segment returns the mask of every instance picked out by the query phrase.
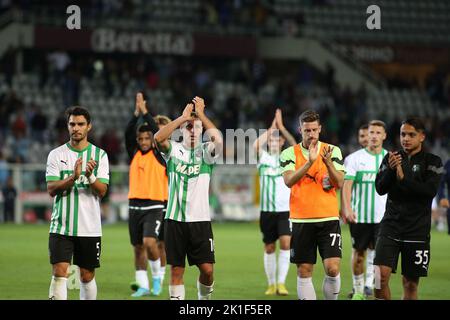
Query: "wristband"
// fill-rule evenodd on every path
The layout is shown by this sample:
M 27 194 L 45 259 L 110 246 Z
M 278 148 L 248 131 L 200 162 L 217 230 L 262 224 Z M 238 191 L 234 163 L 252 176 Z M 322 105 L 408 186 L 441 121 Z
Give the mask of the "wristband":
M 91 174 L 88 178 L 89 183 L 92 184 L 96 181 L 97 178 L 96 178 L 94 174 Z

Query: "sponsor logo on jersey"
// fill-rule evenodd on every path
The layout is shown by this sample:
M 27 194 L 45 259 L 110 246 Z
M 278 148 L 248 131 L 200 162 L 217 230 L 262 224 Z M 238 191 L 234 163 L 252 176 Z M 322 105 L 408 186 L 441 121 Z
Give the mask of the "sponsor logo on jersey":
M 176 166 L 176 172 L 187 175 L 198 175 L 200 171 L 200 164 L 190 166 L 186 164 L 180 163 Z
M 363 172 L 361 181 L 366 182 L 374 182 L 376 179 L 376 173 L 364 173 Z

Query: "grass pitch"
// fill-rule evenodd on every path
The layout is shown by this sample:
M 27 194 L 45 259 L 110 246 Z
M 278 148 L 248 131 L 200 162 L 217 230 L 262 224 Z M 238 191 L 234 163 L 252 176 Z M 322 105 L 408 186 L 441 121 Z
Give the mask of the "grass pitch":
M 296 286 L 296 267 L 291 263 L 286 284 L 290 294 L 286 297 L 265 296 L 266 280 L 263 265 L 263 245 L 257 223 L 213 223 L 216 253 L 215 276 L 215 290 L 212 299 L 239 299 L 252 300 L 283 299 L 297 299 Z M 48 257 L 48 225 L 0 225 L 0 300 L 47 299 L 51 273 L 51 268 Z M 121 224 L 103 226 L 101 268 L 97 270 L 96 277 L 98 288 L 98 300 L 117 300 L 136 299 L 130 297 L 129 283 L 134 280 L 132 248 L 129 242 L 127 224 Z M 445 233 L 432 231 L 431 260 L 428 277 L 420 280 L 419 299 L 450 299 L 450 272 L 448 266 L 450 262 L 450 252 L 448 248 L 450 237 Z M 343 244 L 343 255 L 341 271 L 341 290 L 340 299 L 346 299 L 347 293 L 351 291 L 352 281 L 350 267 L 351 247 L 348 226 L 342 226 Z M 197 299 L 196 284 L 198 269 L 194 266 L 186 269 L 185 277 L 186 299 Z M 318 299 L 322 299 L 323 266 L 319 262 L 315 267 L 313 279 Z M 397 274 L 391 277 L 392 299 L 401 299 L 401 276 Z M 146 297 L 142 299 L 149 300 L 168 299 L 168 281 L 170 272 L 167 267 L 163 293 L 158 297 Z M 79 290 L 69 290 L 69 299 L 79 299 Z

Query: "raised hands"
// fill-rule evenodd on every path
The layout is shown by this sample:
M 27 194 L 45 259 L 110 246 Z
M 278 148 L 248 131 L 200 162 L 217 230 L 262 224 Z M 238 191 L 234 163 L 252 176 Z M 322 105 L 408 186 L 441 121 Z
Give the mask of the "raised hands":
M 205 104 L 204 99 L 200 97 L 197 96 L 193 98 L 192 101 L 194 103 L 195 107 L 195 113 L 199 114 L 197 115 L 202 115 L 204 114 Z
M 282 113 L 281 109 L 277 108 L 276 110 L 275 117 L 275 121 L 278 129 L 280 129 L 280 130 L 284 128 L 284 126 L 282 118 Z
M 136 96 L 136 104 L 135 115 L 139 115 L 139 113 L 144 114 L 146 114 L 148 111 L 146 106 L 146 102 L 143 97 L 143 94 L 140 92 L 138 92 Z
M 188 121 L 193 119 L 193 112 L 194 104 L 192 103 L 188 103 L 183 111 L 182 116 L 184 120 L 184 121 Z

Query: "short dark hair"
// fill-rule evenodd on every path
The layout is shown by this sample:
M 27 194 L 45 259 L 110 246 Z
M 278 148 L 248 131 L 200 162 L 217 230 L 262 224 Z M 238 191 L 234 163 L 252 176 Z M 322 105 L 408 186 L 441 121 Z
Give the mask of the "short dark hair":
M 417 117 L 412 117 L 407 119 L 402 122 L 402 125 L 407 124 L 412 126 L 418 131 L 425 133 L 426 130 L 424 122 L 419 118 Z
M 358 128 L 358 132 L 360 130 L 367 130 L 369 125 L 370 124 L 365 123 L 367 124 L 363 124 Z
M 320 117 L 318 113 L 312 110 L 306 110 L 300 115 L 299 120 L 300 125 L 303 123 L 317 121 L 320 125 Z
M 83 107 L 79 106 L 72 106 L 74 107 L 70 107 L 65 111 L 67 122 L 68 124 L 70 116 L 84 116 L 87 122 L 87 124 L 90 124 L 91 122 L 91 118 L 89 113 L 87 109 Z
M 146 122 L 144 123 L 138 127 L 137 132 L 138 133 L 150 132 L 151 134 L 151 128 Z
M 383 127 L 386 132 L 386 129 L 387 131 L 386 126 L 385 122 L 384 122 L 380 120 L 373 120 L 369 122 L 368 126 L 374 125 L 372 126 L 378 126 Z

